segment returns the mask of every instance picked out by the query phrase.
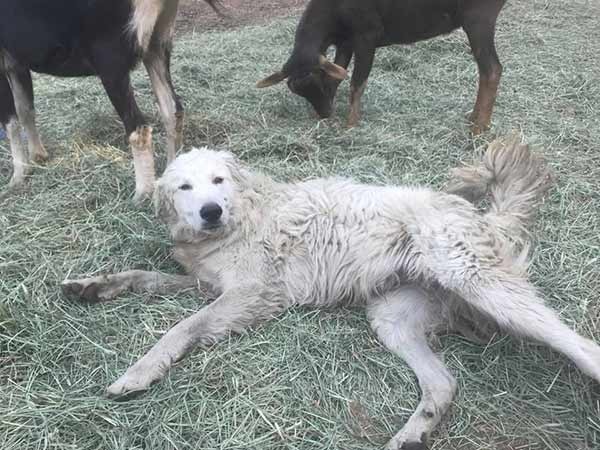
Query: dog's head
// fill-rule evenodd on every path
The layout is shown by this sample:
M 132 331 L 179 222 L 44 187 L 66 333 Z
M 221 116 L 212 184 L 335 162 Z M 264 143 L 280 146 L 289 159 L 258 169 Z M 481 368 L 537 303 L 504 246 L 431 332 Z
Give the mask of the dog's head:
M 154 196 L 154 205 L 157 216 L 168 224 L 175 239 L 193 241 L 225 233 L 231 224 L 234 198 L 241 174 L 236 160 L 232 153 L 201 148 L 192 150 L 177 157 L 167 168 L 161 178 L 157 181 Z

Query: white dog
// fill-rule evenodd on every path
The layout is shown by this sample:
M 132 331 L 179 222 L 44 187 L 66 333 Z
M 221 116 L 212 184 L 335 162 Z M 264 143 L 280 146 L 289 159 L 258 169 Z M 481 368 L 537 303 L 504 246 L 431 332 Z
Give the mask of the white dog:
M 493 142 L 480 165 L 457 170 L 455 183 L 444 193 L 421 187 L 378 187 L 337 179 L 321 179 L 295 184 L 278 183 L 269 178 L 244 169 L 230 153 L 197 148 L 176 158 L 156 185 L 155 205 L 158 215 L 168 224 L 175 244 L 175 256 L 189 274 L 176 276 L 138 270 L 81 280 L 66 280 L 63 284 L 64 293 L 92 301 L 109 299 L 126 290 L 165 292 L 196 286 L 217 298 L 213 303 L 173 327 L 148 353 L 107 389 L 109 395 L 118 396 L 147 389 L 151 383 L 164 377 L 171 365 L 197 344 L 208 346 L 231 334 L 274 317 L 294 305 L 327 306 L 351 304 L 365 306 L 374 331 L 387 348 L 403 359 L 416 372 L 423 395 L 415 412 L 388 444 L 389 449 L 424 449 L 426 439 L 449 406 L 456 391 L 456 381 L 427 343 L 428 334 L 441 329 L 481 331 L 490 324 L 518 336 L 535 339 L 570 357 L 583 372 L 600 382 L 600 347 L 567 327 L 542 301 L 526 278 L 527 242 L 524 226 L 531 217 L 537 200 L 547 186 L 548 173 L 541 161 L 516 140 Z M 490 188 L 491 208 L 483 215 L 468 201 L 452 192 L 477 200 Z

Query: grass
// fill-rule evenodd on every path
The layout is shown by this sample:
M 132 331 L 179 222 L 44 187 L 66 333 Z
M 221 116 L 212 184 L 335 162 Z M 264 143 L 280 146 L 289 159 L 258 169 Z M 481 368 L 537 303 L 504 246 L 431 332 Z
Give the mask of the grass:
M 378 449 L 406 421 L 419 398 L 418 386 L 410 370 L 376 342 L 361 310 L 320 311 L 297 310 L 242 337 L 234 337 L 207 352 L 197 351 L 176 366 L 167 379 L 143 396 L 124 404 L 104 399 L 102 390 L 145 352 L 173 324 L 205 304 L 194 295 L 156 296 L 128 295 L 113 302 L 92 306 L 69 303 L 57 287 L 66 276 L 90 275 L 134 268 L 180 270 L 169 258 L 169 242 L 164 229 L 156 225 L 149 206 L 139 209 L 132 205 L 133 170 L 120 123 L 96 79 L 70 80 L 39 76 L 35 78 L 39 127 L 54 158 L 31 177 L 28 190 L 0 201 L 0 445 L 3 450 L 56 449 L 320 449 Z M 307 105 L 282 87 L 254 90 L 253 83 L 281 66 L 288 53 L 296 20 L 280 20 L 268 26 L 188 36 L 179 40 L 174 57 L 174 79 L 188 110 L 186 144 L 229 146 L 247 163 L 287 181 L 336 173 L 372 183 L 424 183 L 441 186 L 450 167 L 471 159 L 485 141 L 516 128 L 548 159 L 558 178 L 536 221 L 532 279 L 552 307 L 579 332 L 600 341 L 600 113 L 600 30 L 596 24 L 600 9 L 594 0 L 510 2 L 500 19 L 497 41 L 505 71 L 491 132 L 474 141 L 468 136 L 463 117 L 474 101 L 476 70 L 462 32 L 413 46 L 380 49 L 364 100 L 364 119 L 360 127 L 347 131 L 342 125 L 347 113 L 348 84 L 341 87 L 336 118 L 318 123 L 310 117 Z M 436 346 L 459 381 L 459 395 L 432 441 L 432 449 L 515 449 L 590 450 L 600 448 L 600 389 L 561 356 L 535 344 L 501 337 L 482 347 L 448 335 Z M 138 97 L 144 111 L 154 111 L 149 85 L 140 71 L 134 76 Z M 10 153 L 4 140 L 0 144 L 0 185 L 7 184 L 10 173 Z M 163 135 L 158 136 L 157 149 L 163 149 Z

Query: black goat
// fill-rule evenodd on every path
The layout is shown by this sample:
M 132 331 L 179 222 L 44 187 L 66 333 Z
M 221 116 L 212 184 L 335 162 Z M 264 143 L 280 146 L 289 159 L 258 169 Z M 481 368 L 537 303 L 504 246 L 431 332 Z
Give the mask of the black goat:
M 2 0 L 0 15 L 0 122 L 6 130 L 10 143 L 14 168 L 9 187 L 16 187 L 23 183 L 30 161 L 42 161 L 49 158 L 36 129 L 31 71 L 66 77 L 90 76 L 95 75 L 99 77 L 113 105 L 124 123 L 132 151 L 136 178 L 135 197 L 138 201 L 152 192 L 155 174 L 152 144 L 152 132 L 136 103 L 130 81 L 130 73 L 141 59 L 148 72 L 167 134 L 167 160 L 172 160 L 182 143 L 183 108 L 173 88 L 170 72 L 170 58 L 174 26 L 179 0 Z M 24 127 L 28 142 L 28 149 L 24 147 L 19 124 Z M 215 0 L 205 0 L 216 10 Z
M 310 0 L 297 28 L 292 54 L 281 70 L 258 82 L 257 87 L 268 87 L 287 79 L 288 86 L 291 91 L 307 99 L 321 117 L 329 117 L 332 112 L 333 100 L 339 84 L 346 76 L 346 70 L 353 55 L 355 60 L 351 83 L 349 126 L 355 126 L 360 118 L 360 102 L 372 65 L 376 48 L 393 44 L 408 44 L 448 33 L 460 27 L 465 30 L 479 69 L 479 88 L 476 102 L 470 117 L 473 133 L 479 133 L 489 126 L 502 70 L 495 48 L 494 40 L 496 19 L 506 0 Z M 336 46 L 335 63 L 328 62 L 323 55 L 330 45 Z

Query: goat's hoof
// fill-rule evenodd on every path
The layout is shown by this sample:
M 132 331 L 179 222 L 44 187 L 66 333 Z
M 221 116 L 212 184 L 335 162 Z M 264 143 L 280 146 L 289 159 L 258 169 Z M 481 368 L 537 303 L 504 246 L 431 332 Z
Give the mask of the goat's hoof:
M 489 125 L 481 124 L 477 123 L 473 123 L 470 128 L 471 133 L 473 136 L 477 136 L 482 134 L 490 128 Z
M 42 148 L 35 151 L 31 158 L 34 163 L 38 163 L 39 164 L 47 162 L 49 159 L 49 155 L 45 149 L 43 148 Z
M 347 130 L 348 129 L 351 129 L 357 127 L 359 123 L 359 119 L 358 118 L 352 119 L 353 118 L 349 119 L 346 125 Z
M 473 110 L 466 115 L 468 123 L 470 124 L 470 131 L 473 136 L 477 136 L 481 134 L 490 129 L 490 121 L 482 119 Z
M 37 164 L 41 164 L 46 163 L 49 159 L 49 155 L 47 154 L 36 154 L 32 156 L 32 161 Z
M 141 206 L 151 199 L 152 197 L 152 189 L 143 189 L 145 190 L 136 191 L 133 198 L 133 203 L 137 206 Z

